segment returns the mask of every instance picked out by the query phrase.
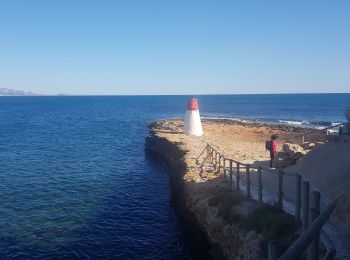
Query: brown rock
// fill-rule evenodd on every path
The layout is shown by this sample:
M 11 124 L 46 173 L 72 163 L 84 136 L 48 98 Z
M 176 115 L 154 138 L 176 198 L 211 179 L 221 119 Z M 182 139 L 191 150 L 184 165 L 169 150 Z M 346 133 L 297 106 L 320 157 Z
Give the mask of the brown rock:
M 289 158 L 292 159 L 296 161 L 298 160 L 306 154 L 306 152 L 304 151 L 302 152 L 297 152 Z
M 287 154 L 288 154 L 289 157 L 293 156 L 295 153 L 299 152 L 303 152 L 304 150 L 300 145 L 294 144 L 286 143 L 284 144 L 283 145 L 283 151 Z
M 299 145 L 305 150 L 310 150 L 314 148 L 316 146 L 315 143 L 306 143 Z

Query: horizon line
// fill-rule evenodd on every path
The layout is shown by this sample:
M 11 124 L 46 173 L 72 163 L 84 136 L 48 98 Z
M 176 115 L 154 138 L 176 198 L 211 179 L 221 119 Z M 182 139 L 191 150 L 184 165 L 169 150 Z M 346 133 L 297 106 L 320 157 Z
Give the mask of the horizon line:
M 128 96 L 218 96 L 222 96 L 227 95 L 225 96 L 234 95 L 307 95 L 318 94 L 322 95 L 331 94 L 350 94 L 350 92 L 291 92 L 283 93 L 280 92 L 276 93 L 223 93 L 191 94 L 59 94 L 61 93 L 55 94 L 45 94 L 23 95 L 0 95 L 0 97 L 46 97 L 50 96 L 50 97 L 54 96 L 58 97 L 73 96 Z

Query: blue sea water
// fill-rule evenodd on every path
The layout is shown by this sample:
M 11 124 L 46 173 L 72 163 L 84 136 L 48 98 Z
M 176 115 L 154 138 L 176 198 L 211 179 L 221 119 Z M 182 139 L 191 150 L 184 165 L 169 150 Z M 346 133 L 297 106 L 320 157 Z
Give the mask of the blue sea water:
M 0 97 L 0 254 L 2 258 L 79 258 L 94 259 L 98 258 L 131 259 L 176 259 L 195 257 L 195 253 L 185 242 L 186 235 L 172 206 L 169 178 L 166 167 L 145 152 L 144 141 L 148 131 L 147 124 L 156 119 L 182 117 L 187 103 L 188 96 L 99 96 L 83 97 Z M 350 94 L 309 94 L 305 95 L 242 95 L 198 96 L 201 114 L 206 117 L 232 118 L 271 123 L 294 123 L 318 127 L 344 121 L 344 108 L 350 105 Z

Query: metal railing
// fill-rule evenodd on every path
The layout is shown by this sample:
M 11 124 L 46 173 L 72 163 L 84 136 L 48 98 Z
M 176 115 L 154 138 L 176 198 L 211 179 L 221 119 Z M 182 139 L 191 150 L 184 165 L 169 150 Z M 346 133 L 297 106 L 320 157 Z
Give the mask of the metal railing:
M 223 173 L 224 177 L 228 177 L 232 189 L 241 192 L 245 189 L 245 196 L 249 198 L 255 199 L 261 204 L 265 203 L 263 195 L 264 188 L 263 185 L 263 175 L 268 173 L 269 176 L 276 173 L 277 179 L 277 187 L 273 192 L 276 197 L 274 203 L 283 210 L 284 200 L 283 180 L 285 176 L 294 177 L 296 185 L 295 187 L 294 208 L 293 214 L 297 222 L 301 222 L 303 232 L 296 242 L 282 255 L 280 259 L 297 259 L 296 256 L 300 257 L 307 247 L 307 259 L 312 260 L 319 259 L 319 241 L 321 241 L 326 248 L 326 252 L 322 259 L 333 259 L 336 253 L 336 251 L 326 235 L 321 231 L 323 226 L 327 221 L 332 213 L 334 208 L 335 202 L 330 203 L 320 215 L 320 199 L 321 195 L 319 191 L 310 189 L 310 183 L 297 173 L 292 173 L 281 170 L 273 170 L 240 162 L 231 158 L 227 158 L 208 143 L 196 160 L 197 164 L 200 164 L 200 173 L 202 176 L 205 163 L 209 163 L 213 165 L 215 174 L 219 175 Z M 278 258 L 276 243 L 269 243 L 269 259 L 273 260 Z M 257 174 L 257 192 L 256 196 L 252 197 L 252 174 Z M 267 197 L 271 197 L 271 193 L 265 193 Z M 203 158 L 202 163 L 199 163 L 200 158 Z M 245 180 L 241 179 L 245 176 Z

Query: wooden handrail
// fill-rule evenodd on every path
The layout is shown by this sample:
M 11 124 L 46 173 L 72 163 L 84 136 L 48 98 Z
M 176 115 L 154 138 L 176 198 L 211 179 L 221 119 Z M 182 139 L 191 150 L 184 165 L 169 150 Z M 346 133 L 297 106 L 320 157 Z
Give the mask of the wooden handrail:
M 240 161 L 233 159 L 228 158 L 224 157 L 228 160 L 240 165 L 240 167 L 245 168 L 249 165 L 250 169 L 254 169 L 258 171 L 261 167 L 261 171 L 262 170 L 266 172 L 269 172 L 278 174 L 279 170 L 277 169 L 272 169 L 265 167 L 259 166 L 255 166 L 251 164 L 247 163 L 243 163 Z M 216 154 L 217 153 L 221 155 L 218 151 L 218 150 L 214 148 L 214 147 L 209 144 L 207 144 L 209 148 L 210 146 Z M 289 176 L 293 175 L 293 176 L 298 174 L 293 172 L 287 172 L 289 173 L 284 173 L 284 175 L 289 175 Z
M 333 201 L 335 202 L 330 203 L 322 213 L 316 218 L 302 235 L 295 241 L 279 259 L 282 260 L 291 260 L 298 259 L 306 249 L 313 240 L 315 236 L 319 233 L 323 226 L 328 220 L 332 213 L 335 207 L 337 201 Z
M 207 144 L 205 148 L 204 148 L 200 154 L 196 159 L 196 163 L 198 164 L 198 162 L 199 158 L 203 155 L 201 154 L 205 154 L 203 153 L 209 148 L 207 147 L 211 145 Z

